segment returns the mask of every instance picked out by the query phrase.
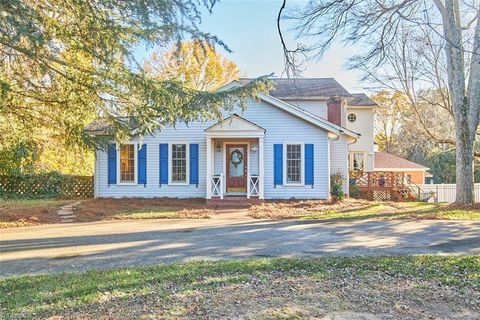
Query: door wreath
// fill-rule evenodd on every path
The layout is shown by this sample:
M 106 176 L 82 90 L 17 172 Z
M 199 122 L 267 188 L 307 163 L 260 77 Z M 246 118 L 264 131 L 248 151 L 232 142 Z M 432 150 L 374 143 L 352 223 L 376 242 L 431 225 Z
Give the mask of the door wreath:
M 242 162 L 243 158 L 243 155 L 238 149 L 231 151 L 229 159 L 232 164 L 233 164 L 235 168 Z

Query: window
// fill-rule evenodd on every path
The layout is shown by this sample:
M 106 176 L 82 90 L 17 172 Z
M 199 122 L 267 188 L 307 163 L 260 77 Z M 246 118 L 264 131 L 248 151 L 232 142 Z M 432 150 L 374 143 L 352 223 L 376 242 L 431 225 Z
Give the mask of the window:
M 120 183 L 124 182 L 129 183 L 135 183 L 135 144 L 126 144 L 121 146 L 120 151 Z
M 302 145 L 298 144 L 286 144 L 286 169 L 287 173 L 286 175 L 287 183 L 294 184 L 301 184 L 302 168 Z
M 187 183 L 187 144 L 171 144 L 171 162 L 172 160 L 171 167 L 171 183 Z
M 353 122 L 352 123 L 356 121 L 356 115 L 353 113 L 349 113 L 351 114 L 348 114 L 347 118 L 349 122 Z
M 350 170 L 355 171 L 364 171 L 364 153 L 361 153 L 358 152 L 354 153 L 350 153 L 349 156 Z

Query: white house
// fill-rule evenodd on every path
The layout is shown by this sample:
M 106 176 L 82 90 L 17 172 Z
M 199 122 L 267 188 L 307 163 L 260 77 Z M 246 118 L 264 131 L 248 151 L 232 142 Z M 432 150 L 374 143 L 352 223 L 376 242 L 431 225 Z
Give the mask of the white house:
M 120 146 L 112 143 L 106 151 L 96 150 L 95 165 L 95 197 L 158 197 L 201 198 L 220 200 L 233 196 L 254 199 L 325 199 L 329 198 L 330 174 L 340 172 L 345 178 L 344 192 L 348 193 L 348 179 L 349 167 L 368 171 L 373 170 L 373 108 L 377 105 L 364 95 L 352 95 L 332 78 L 303 78 L 299 79 L 273 79 L 276 88 L 268 95 L 261 94 L 258 101 L 249 101 L 247 109 L 242 112 L 240 108 L 219 122 L 197 122 L 165 128 L 141 139 L 135 136 L 126 144 Z M 93 122 L 85 130 L 92 135 L 105 135 L 107 129 L 99 123 Z M 234 85 L 240 85 L 249 79 L 242 79 Z

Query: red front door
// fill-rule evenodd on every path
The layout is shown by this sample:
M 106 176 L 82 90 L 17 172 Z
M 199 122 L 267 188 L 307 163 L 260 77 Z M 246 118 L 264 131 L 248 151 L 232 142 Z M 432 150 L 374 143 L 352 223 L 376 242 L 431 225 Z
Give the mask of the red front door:
M 247 144 L 226 144 L 226 186 L 227 192 L 246 192 L 247 186 Z

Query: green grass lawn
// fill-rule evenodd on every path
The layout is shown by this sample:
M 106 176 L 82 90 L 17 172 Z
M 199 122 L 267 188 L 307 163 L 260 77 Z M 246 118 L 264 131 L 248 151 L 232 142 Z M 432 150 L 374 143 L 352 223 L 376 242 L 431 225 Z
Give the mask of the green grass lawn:
M 476 206 L 466 207 L 462 208 L 451 204 L 442 203 L 406 202 L 371 202 L 362 200 L 346 199 L 343 201 L 335 204 L 312 200 L 310 201 L 297 201 L 278 203 L 268 203 L 252 207 L 250 215 L 256 218 L 290 219 L 294 218 L 301 219 L 340 220 L 385 219 L 430 219 L 453 220 L 480 220 L 480 207 Z
M 408 202 L 404 203 L 374 203 L 364 208 L 349 210 L 338 211 L 316 212 L 302 216 L 307 219 L 354 219 L 377 218 L 403 218 L 426 219 L 462 220 L 480 220 L 480 211 L 476 209 L 459 209 L 448 204 L 438 204 L 418 202 Z
M 83 317 L 102 319 L 117 314 L 127 318 L 137 318 L 153 316 L 165 318 L 195 318 L 207 316 L 217 318 L 239 315 L 248 318 L 299 318 L 324 315 L 329 312 L 366 312 L 392 314 L 394 318 L 419 315 L 417 311 L 425 318 L 428 314 L 449 318 L 447 306 L 454 311 L 458 308 L 480 313 L 478 302 L 480 298 L 480 256 L 445 257 L 435 256 L 402 256 L 398 257 L 336 257 L 313 259 L 279 259 L 268 258 L 249 260 L 232 260 L 212 262 L 194 262 L 190 263 L 52 275 L 15 277 L 0 280 L 0 301 L 2 318 L 44 318 L 55 315 L 71 318 Z M 432 307 L 434 302 L 446 304 L 440 311 Z M 401 304 L 409 308 L 396 309 L 395 304 Z

